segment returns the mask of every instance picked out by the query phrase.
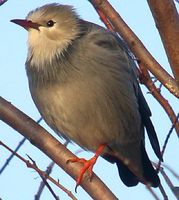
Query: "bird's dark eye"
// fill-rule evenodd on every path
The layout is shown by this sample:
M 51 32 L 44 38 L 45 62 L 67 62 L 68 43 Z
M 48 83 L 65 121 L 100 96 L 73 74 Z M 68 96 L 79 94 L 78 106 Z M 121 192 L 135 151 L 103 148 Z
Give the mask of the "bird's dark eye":
M 53 27 L 55 23 L 53 20 L 50 20 L 46 23 L 48 27 Z

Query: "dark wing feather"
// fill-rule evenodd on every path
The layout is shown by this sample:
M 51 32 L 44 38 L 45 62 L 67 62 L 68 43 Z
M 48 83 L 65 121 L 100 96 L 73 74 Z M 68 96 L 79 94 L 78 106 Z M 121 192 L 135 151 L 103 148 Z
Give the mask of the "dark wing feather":
M 161 160 L 163 160 L 162 157 L 162 155 L 160 149 L 159 142 L 157 137 L 156 132 L 150 118 L 151 114 L 150 110 L 146 101 L 145 98 L 144 98 L 140 88 L 139 87 L 138 95 L 139 111 L 141 115 L 141 119 L 143 124 L 145 127 L 147 131 L 148 136 L 153 149 L 157 157 Z
M 153 149 L 156 155 L 159 159 L 163 161 L 162 155 L 160 149 L 159 143 L 156 132 L 152 123 L 151 118 L 150 120 L 151 114 L 151 112 L 149 107 L 143 95 L 138 83 L 136 82 L 134 87 L 135 93 L 136 91 L 136 95 L 138 98 L 139 110 L 141 117 L 142 123 L 146 129 L 147 131 L 148 136 Z M 118 42 L 121 47 L 128 55 L 130 59 L 131 57 L 131 66 L 133 66 L 133 70 L 135 75 L 136 75 L 135 71 L 136 69 L 136 65 L 132 58 L 133 57 L 130 51 L 124 41 L 115 34 L 114 35 Z M 136 79 L 137 80 L 137 76 Z
M 151 114 L 151 112 L 149 107 L 143 95 L 138 83 L 137 82 L 137 80 L 134 87 L 135 92 L 138 97 L 139 111 L 141 115 L 142 124 L 143 124 L 147 131 L 148 136 L 153 149 L 156 155 L 159 159 L 163 161 L 163 160 L 160 149 L 159 143 L 156 132 L 152 123 L 151 118 L 150 120 Z M 134 61 L 132 59 L 132 55 L 130 51 L 124 41 L 118 37 L 118 36 L 114 34 L 119 44 L 128 55 L 131 60 L 131 66 L 133 66 L 133 70 L 135 75 L 136 75 L 135 71 L 136 69 L 136 65 Z M 137 77 L 136 76 L 136 81 L 137 79 Z

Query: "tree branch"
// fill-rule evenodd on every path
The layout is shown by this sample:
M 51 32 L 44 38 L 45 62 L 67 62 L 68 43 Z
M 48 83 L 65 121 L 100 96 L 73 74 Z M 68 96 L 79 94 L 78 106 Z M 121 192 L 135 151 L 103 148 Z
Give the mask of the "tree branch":
M 170 65 L 177 82 L 179 88 L 179 16 L 178 14 L 174 3 L 173 0 L 147 0 L 157 27 L 161 37 Z
M 167 184 L 175 196 L 177 200 L 178 200 L 178 196 L 176 192 L 175 193 L 175 189 L 178 187 L 175 187 L 168 176 L 165 172 L 163 168 L 161 166 L 160 168 L 160 172 L 164 178 Z
M 46 183 L 42 180 L 38 189 L 38 191 L 36 195 L 35 196 L 35 200 L 39 200 L 43 191 L 45 187 Z M 51 172 L 53 167 L 54 167 L 55 163 L 52 161 L 48 166 L 45 172 L 48 176 L 49 176 Z M 47 179 L 46 175 L 45 178 L 44 176 L 45 180 Z
M 178 98 L 179 98 L 179 87 L 178 87 L 176 82 L 161 66 L 152 56 L 145 47 L 139 39 L 132 31 L 117 12 L 115 10 L 107 0 L 89 0 L 89 1 L 95 8 L 96 9 L 101 10 L 106 16 L 111 23 L 115 28 L 115 29 L 124 39 L 127 43 L 131 50 L 133 52 L 137 59 L 139 59 L 142 64 L 151 71 L 151 72 L 168 90 Z
M 172 123 L 172 125 L 174 125 L 176 132 L 179 138 L 179 126 L 178 117 L 176 116 L 174 111 L 167 100 L 164 98 L 151 79 L 149 74 L 146 68 L 140 63 L 139 62 L 140 69 L 142 72 L 142 76 L 140 78 L 141 82 L 145 84 L 145 85 L 151 93 L 160 104 L 163 108 L 167 114 Z
M 34 145 L 42 151 L 49 157 L 67 173 L 75 180 L 78 175 L 81 168 L 81 164 L 77 163 L 66 163 L 67 160 L 75 156 L 75 155 L 70 152 L 67 148 L 58 141 L 43 128 L 39 125 L 33 120 L 29 117 L 16 108 L 11 104 L 1 97 L 0 98 L 0 119 L 6 123 L 17 131 L 25 137 Z M 92 198 L 96 200 L 115 200 L 117 199 L 114 195 L 100 179 L 93 173 L 93 178 L 91 182 L 90 181 L 88 175 L 85 174 L 82 180 L 81 185 Z

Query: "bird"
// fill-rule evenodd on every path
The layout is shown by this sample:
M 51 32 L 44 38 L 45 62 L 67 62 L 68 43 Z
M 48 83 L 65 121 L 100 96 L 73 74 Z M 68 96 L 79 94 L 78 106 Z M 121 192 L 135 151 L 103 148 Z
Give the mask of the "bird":
M 64 5 L 57 3 L 50 3 L 42 6 L 30 11 L 25 19 L 13 19 L 12 22 L 21 26 L 28 31 L 28 53 L 26 63 L 26 71 L 31 95 L 34 102 L 42 117 L 49 126 L 61 137 L 76 143 L 84 149 L 95 153 L 94 157 L 88 160 L 77 158 L 68 159 L 72 162 L 80 162 L 84 164 L 83 171 L 89 170 L 91 178 L 94 164 L 99 156 L 111 163 L 116 163 L 121 180 L 128 187 L 135 186 L 140 182 L 155 187 L 159 187 L 160 181 L 157 172 L 153 167 L 147 154 L 145 147 L 145 132 L 147 132 L 151 145 L 157 157 L 162 160 L 159 143 L 156 132 L 151 120 L 151 111 L 142 93 L 136 72 L 137 64 L 126 44 L 120 36 L 115 33 L 105 28 L 94 23 L 83 20 L 77 13 L 74 7 L 70 5 Z M 81 172 L 77 179 L 77 185 L 79 185 L 84 172 Z

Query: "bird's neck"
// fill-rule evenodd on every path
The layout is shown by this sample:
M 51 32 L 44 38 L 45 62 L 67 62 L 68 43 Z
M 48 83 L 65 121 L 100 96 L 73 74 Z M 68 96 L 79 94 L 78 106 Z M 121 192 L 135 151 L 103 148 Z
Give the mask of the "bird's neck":
M 70 44 L 67 48 L 62 51 L 60 48 L 55 50 L 55 51 L 50 52 L 49 49 L 44 49 L 45 55 L 47 56 L 43 56 L 43 51 L 39 52 L 36 51 L 38 50 L 29 49 L 29 54 L 26 63 L 26 70 L 28 78 L 31 83 L 31 84 L 35 84 L 37 88 L 37 86 L 53 84 L 57 82 L 65 82 L 65 81 L 68 76 L 70 67 L 71 67 L 69 63 L 70 57 L 68 53 L 72 47 Z
M 64 40 L 56 42 L 55 40 L 51 40 L 44 36 L 44 34 L 39 34 L 35 32 L 34 34 L 33 32 L 29 34 L 28 41 L 28 53 L 27 62 L 29 59 L 32 65 L 32 66 L 36 66 L 39 68 L 44 67 L 46 62 L 52 62 L 52 61 L 57 54 L 60 55 L 66 50 L 71 43 L 71 40 Z

